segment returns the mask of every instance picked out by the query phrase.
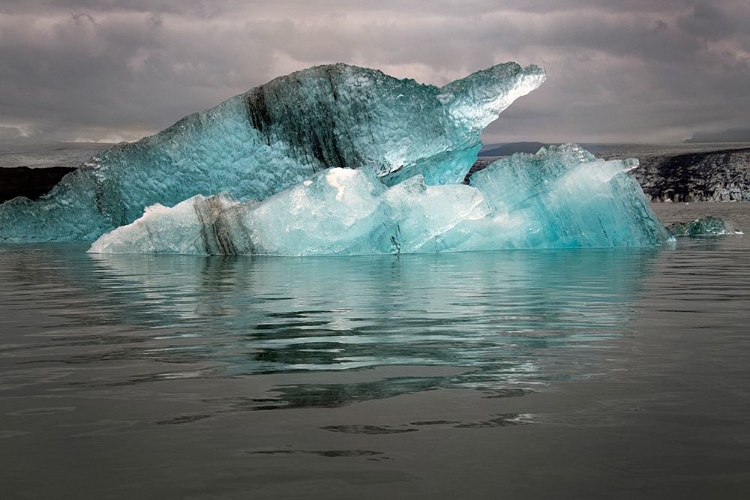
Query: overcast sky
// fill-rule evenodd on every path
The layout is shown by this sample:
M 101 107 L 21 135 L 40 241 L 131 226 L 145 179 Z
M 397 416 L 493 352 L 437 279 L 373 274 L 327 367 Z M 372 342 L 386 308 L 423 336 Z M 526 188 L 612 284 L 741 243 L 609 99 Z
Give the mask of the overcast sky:
M 344 1 L 322 0 L 0 0 L 0 140 L 27 136 L 35 139 L 108 141 L 133 140 L 166 127 L 188 113 L 208 108 L 277 76 L 317 64 L 341 62 L 377 68 L 389 74 L 439 85 L 500 62 L 536 63 L 547 68 L 548 80 L 540 89 L 514 103 L 485 133 L 485 143 L 523 140 L 557 142 L 676 142 L 689 138 L 694 131 L 750 127 L 750 0 L 681 1 L 677 0 L 360 0 Z

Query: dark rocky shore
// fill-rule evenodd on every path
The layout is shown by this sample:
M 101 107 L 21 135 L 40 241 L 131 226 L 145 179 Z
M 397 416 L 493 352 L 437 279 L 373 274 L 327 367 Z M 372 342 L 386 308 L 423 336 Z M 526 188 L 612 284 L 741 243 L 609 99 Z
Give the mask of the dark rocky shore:
M 634 171 L 634 175 L 651 201 L 659 202 L 670 201 L 681 202 L 704 201 L 733 201 L 750 200 L 750 148 L 741 148 L 707 152 L 689 153 L 665 156 L 648 156 L 641 159 L 641 165 Z
M 0 168 L 0 204 L 18 196 L 24 196 L 34 200 L 49 192 L 67 173 L 72 172 L 76 168 L 70 167 L 31 168 L 23 166 L 10 168 Z

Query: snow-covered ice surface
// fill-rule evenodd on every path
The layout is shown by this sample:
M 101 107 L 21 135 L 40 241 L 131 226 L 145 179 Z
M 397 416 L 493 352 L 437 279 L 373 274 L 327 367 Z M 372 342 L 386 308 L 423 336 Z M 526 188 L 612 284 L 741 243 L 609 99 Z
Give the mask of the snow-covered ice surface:
M 44 199 L 34 202 L 19 197 L 0 206 L 0 241 L 39 241 L 92 240 L 141 216 L 145 208 L 158 203 L 168 207 L 194 196 L 227 192 L 241 201 L 262 200 L 327 168 L 369 168 L 390 185 L 420 174 L 428 184 L 460 182 L 471 167 L 481 146 L 480 133 L 515 99 L 537 88 L 545 79 L 544 71 L 536 66 L 521 67 L 514 63 L 505 63 L 478 72 L 440 88 L 391 77 L 379 71 L 340 64 L 312 68 L 281 77 L 228 100 L 213 109 L 188 116 L 166 130 L 134 143 L 112 147 L 64 178 Z
M 391 187 L 384 186 L 373 169 L 328 169 L 262 202 L 243 204 L 225 192 L 211 197 L 195 196 L 170 209 L 158 205 L 147 209 L 143 217 L 100 238 L 91 246 L 91 253 L 142 253 L 316 255 L 443 252 L 519 248 L 556 248 L 660 245 L 671 237 L 653 213 L 638 184 L 627 174 L 638 162 L 598 160 L 577 145 L 566 145 L 542 150 L 535 155 L 518 154 L 498 161 L 473 176 L 470 184 L 428 185 L 420 174 Z

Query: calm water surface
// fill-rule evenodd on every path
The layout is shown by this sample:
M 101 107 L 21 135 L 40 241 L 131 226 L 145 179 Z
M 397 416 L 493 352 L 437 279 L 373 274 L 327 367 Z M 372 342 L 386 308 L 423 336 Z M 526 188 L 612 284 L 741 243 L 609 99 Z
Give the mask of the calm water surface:
M 92 256 L 76 245 L 0 246 L 0 482 L 3 498 L 539 498 L 750 498 L 750 243 L 747 235 L 680 240 L 674 249 L 475 253 L 390 257 L 324 258 L 206 258 L 163 256 Z M 725 217 L 750 234 L 750 204 L 658 205 L 663 221 L 687 220 L 708 213 Z

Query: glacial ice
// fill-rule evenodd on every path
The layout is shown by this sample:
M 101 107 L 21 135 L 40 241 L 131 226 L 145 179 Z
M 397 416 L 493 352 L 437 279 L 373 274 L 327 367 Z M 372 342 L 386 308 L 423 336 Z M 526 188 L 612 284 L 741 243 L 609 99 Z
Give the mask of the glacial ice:
M 732 234 L 743 234 L 743 232 L 724 220 L 720 218 L 712 216 L 704 216 L 689 222 L 677 222 L 669 225 L 667 229 L 671 235 L 676 237 L 685 236 L 712 236 Z
M 418 175 L 428 186 L 461 182 L 476 159 L 482 130 L 517 98 L 531 92 L 545 80 L 544 70 L 536 66 L 521 67 L 514 63 L 506 63 L 478 72 L 440 88 L 391 77 L 379 71 L 340 64 L 312 68 L 281 77 L 228 100 L 213 109 L 188 116 L 162 132 L 131 144 L 119 145 L 103 153 L 64 178 L 48 195 L 35 202 L 20 197 L 0 205 L 0 241 L 31 241 L 94 240 L 103 233 L 137 220 L 146 208 L 157 203 L 169 208 L 191 197 L 226 192 L 240 201 L 263 200 L 328 168 L 364 168 L 392 186 Z M 164 210 L 153 208 L 150 212 L 154 217 Z M 372 182 L 376 182 L 371 174 L 361 174 Z
M 517 248 L 556 248 L 660 245 L 671 237 L 653 213 L 640 187 L 626 172 L 638 165 L 636 160 L 616 161 L 599 160 L 577 145 L 566 145 L 542 150 L 535 155 L 519 154 L 496 161 L 471 177 L 470 185 L 458 184 L 430 185 L 421 173 L 389 187 L 379 180 L 376 168 L 347 169 L 333 168 L 314 174 L 310 178 L 259 203 L 239 201 L 227 192 L 208 197 L 197 195 L 171 208 L 158 205 L 148 208 L 142 218 L 102 236 L 90 248 L 93 253 L 141 253 L 320 255 L 439 252 Z
M 47 195 L 36 202 L 19 197 L 0 206 L 0 241 L 94 240 L 90 253 L 138 253 L 324 255 L 439 252 L 523 248 L 656 246 L 672 238 L 651 210 L 639 185 L 627 173 L 638 161 L 600 161 L 575 144 L 541 149 L 536 155 L 520 154 L 499 160 L 462 183 L 481 149 L 480 136 L 483 129 L 517 98 L 537 88 L 546 78 L 542 68 L 508 63 L 483 70 L 440 88 L 392 78 L 378 71 L 339 64 L 313 68 L 282 77 L 233 98 L 208 111 L 191 115 L 157 135 L 110 149 L 67 176 Z

